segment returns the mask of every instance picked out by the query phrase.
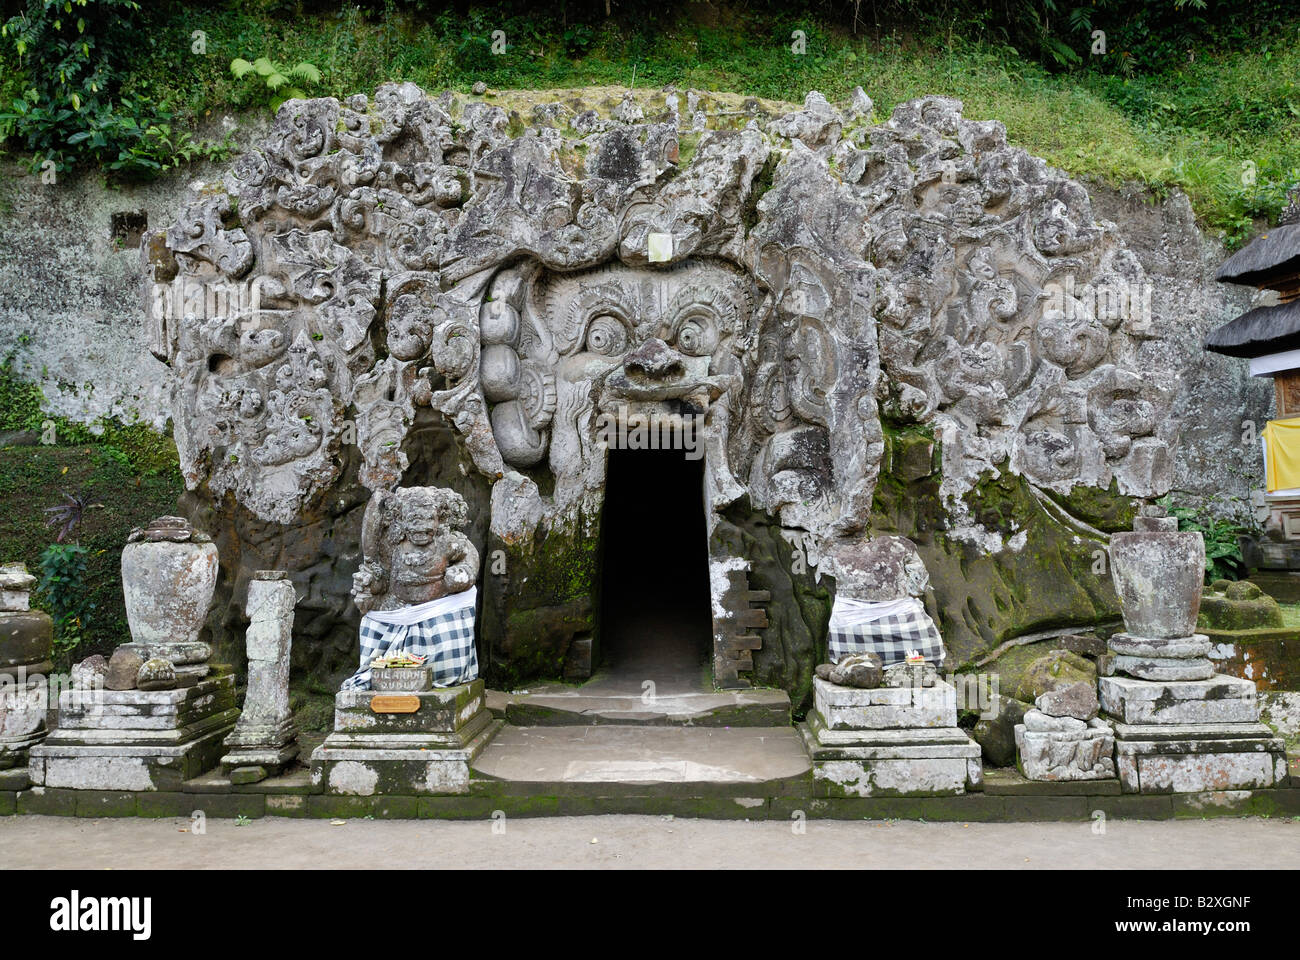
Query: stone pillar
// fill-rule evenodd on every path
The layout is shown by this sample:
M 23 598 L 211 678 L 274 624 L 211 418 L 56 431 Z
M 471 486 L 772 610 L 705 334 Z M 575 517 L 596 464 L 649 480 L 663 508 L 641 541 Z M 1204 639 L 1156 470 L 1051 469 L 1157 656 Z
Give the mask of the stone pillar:
M 294 588 L 285 571 L 258 571 L 249 585 L 246 609 L 250 622 L 246 632 L 248 683 L 242 712 L 234 730 L 225 742 L 230 751 L 221 761 L 234 783 L 253 783 L 279 773 L 298 755 L 297 733 L 289 706 L 290 651 L 296 598 Z
M 30 609 L 29 593 L 36 580 L 20 562 L 0 566 L 0 771 L 26 767 L 29 748 L 43 740 L 47 732 L 45 718 L 48 700 L 48 673 L 51 668 L 49 660 L 52 644 L 52 621 L 48 614 Z M 15 769 L 11 774 L 0 774 L 0 783 L 21 778 L 22 784 L 10 783 L 0 789 L 23 789 L 26 785 L 27 771 Z

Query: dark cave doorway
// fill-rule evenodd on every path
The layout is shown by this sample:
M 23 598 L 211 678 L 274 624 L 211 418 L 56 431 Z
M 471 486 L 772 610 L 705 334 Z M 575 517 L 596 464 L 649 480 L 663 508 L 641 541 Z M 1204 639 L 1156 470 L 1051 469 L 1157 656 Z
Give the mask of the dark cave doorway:
M 600 602 L 600 641 L 603 676 L 641 690 L 646 680 L 654 682 L 656 696 L 711 688 L 712 618 L 704 495 L 704 458 L 689 459 L 683 449 L 609 449 L 602 529 L 602 568 Z

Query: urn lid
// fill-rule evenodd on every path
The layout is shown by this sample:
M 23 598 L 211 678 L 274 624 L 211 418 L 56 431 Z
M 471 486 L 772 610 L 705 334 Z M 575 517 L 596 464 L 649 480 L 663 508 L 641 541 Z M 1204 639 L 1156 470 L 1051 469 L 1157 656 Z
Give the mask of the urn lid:
M 30 608 L 29 592 L 38 579 L 29 572 L 22 562 L 12 562 L 0 565 L 0 611 L 9 612 L 23 612 Z
M 0 590 L 18 592 L 29 592 L 38 579 L 29 572 L 25 564 L 21 562 L 0 563 Z
M 127 543 L 144 542 L 191 542 L 202 543 L 211 542 L 211 538 L 201 531 L 197 530 L 186 518 L 174 516 L 163 516 L 153 519 L 146 527 L 133 529 L 127 539 Z
M 1134 519 L 1133 528 L 1135 532 L 1149 533 L 1160 532 L 1177 532 L 1179 525 L 1178 517 L 1167 516 L 1164 508 L 1158 505 L 1145 505 Z

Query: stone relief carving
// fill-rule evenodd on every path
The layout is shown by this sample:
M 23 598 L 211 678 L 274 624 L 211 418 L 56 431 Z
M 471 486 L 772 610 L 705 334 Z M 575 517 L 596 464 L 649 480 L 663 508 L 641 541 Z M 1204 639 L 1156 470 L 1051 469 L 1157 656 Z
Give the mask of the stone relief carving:
M 473 586 L 478 576 L 479 554 L 469 539 L 458 528 L 468 523 L 467 503 L 454 491 L 433 487 L 403 487 L 391 492 L 376 492 L 367 507 L 362 530 L 363 564 L 354 577 L 353 598 L 362 614 L 426 603 L 454 593 L 462 592 Z
M 752 109 L 738 121 L 693 110 L 687 129 L 674 93 L 658 108 L 633 100 L 604 115 L 557 104 L 531 110 L 528 127 L 497 106 L 399 84 L 345 100 L 288 101 L 265 140 L 234 164 L 221 185 L 206 185 L 169 231 L 144 240 L 145 282 L 164 288 L 236 289 L 226 302 L 146 295 L 155 351 L 176 369 L 175 433 L 187 484 L 232 496 L 257 517 L 289 525 L 341 478 L 344 447 L 355 444 L 363 486 L 393 491 L 409 468 L 408 433 L 428 409 L 455 429 L 467 469 L 493 482 L 491 533 L 512 544 L 593 516 L 603 494 L 599 418 L 640 413 L 702 416 L 708 503 L 716 513 L 744 497 L 820 555 L 868 528 L 888 424 L 922 424 L 942 442 L 942 492 L 953 526 L 991 544 L 959 500 L 986 473 L 1008 471 L 1057 494 L 1082 483 L 1149 498 L 1170 486 L 1171 386 L 1149 360 L 1163 325 L 1150 311 L 1149 279 L 1078 184 L 1007 143 L 1001 124 L 965 120 L 956 101 L 932 96 L 900 105 L 886 123 L 871 124 L 871 100 L 859 93 L 843 115 L 817 94 L 783 118 Z

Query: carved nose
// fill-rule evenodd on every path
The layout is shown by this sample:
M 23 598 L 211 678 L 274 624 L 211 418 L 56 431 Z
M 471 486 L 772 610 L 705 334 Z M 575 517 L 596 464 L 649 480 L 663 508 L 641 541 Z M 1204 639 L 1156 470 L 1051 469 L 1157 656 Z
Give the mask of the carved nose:
M 686 370 L 684 357 L 659 338 L 650 338 L 625 357 L 624 364 L 626 370 L 631 374 L 635 374 L 658 381 L 664 381 L 678 379 L 685 375 Z

